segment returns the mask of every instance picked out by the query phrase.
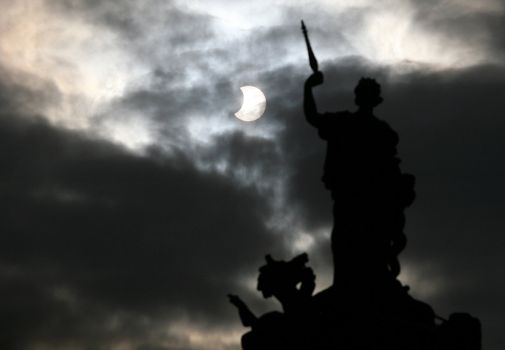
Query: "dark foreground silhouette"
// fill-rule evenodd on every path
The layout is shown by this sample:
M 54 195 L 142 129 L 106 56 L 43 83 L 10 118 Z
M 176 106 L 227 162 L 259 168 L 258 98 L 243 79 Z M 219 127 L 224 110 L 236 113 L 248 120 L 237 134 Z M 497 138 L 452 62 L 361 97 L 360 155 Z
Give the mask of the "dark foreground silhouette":
M 355 89 L 355 102 L 358 108 L 355 112 L 318 113 L 311 89 L 323 82 L 323 74 L 317 71 L 305 82 L 304 111 L 308 123 L 314 127 L 327 145 L 322 182 L 332 196 L 334 225 L 331 236 L 334 270 L 334 279 L 331 287 L 315 295 L 315 274 L 307 265 L 308 255 L 302 254 L 289 261 L 277 261 L 267 255 L 265 265 L 260 268 L 258 288 L 265 298 L 274 297 L 281 303 L 283 312 L 274 311 L 257 317 L 238 296 L 229 295 L 230 302 L 237 307 L 243 325 L 252 329 L 242 337 L 243 350 L 291 349 L 408 350 L 481 350 L 481 329 L 479 320 L 466 313 L 453 313 L 447 321 L 437 316 L 429 305 L 410 297 L 407 286 L 403 286 L 397 278 L 400 272 L 398 255 L 406 247 L 406 237 L 403 231 L 405 223 L 404 211 L 415 199 L 414 176 L 402 173 L 397 152 L 398 135 L 388 124 L 375 116 L 372 109 L 382 102 L 380 86 L 374 79 L 362 78 Z

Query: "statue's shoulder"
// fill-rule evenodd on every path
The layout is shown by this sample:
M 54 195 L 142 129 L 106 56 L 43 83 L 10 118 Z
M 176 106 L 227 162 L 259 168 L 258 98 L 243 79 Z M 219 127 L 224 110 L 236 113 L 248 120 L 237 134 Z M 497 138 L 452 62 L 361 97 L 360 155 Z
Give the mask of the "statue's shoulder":
M 389 134 L 396 139 L 396 142 L 398 142 L 398 135 L 397 133 L 391 126 L 388 122 L 382 119 L 375 117 L 378 127 L 385 131 L 384 132 Z

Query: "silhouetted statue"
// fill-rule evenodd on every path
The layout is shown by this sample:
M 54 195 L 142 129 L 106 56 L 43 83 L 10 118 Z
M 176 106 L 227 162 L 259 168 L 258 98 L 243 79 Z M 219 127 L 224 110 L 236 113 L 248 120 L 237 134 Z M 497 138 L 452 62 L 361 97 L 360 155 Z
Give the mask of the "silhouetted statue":
M 240 318 L 244 327 L 251 327 L 251 331 L 242 337 L 242 345 L 244 350 L 261 349 L 310 349 L 321 338 L 315 334 L 322 328 L 317 324 L 318 318 L 316 314 L 316 310 L 312 304 L 312 294 L 315 288 L 315 276 L 311 268 L 304 265 L 308 262 L 308 254 L 302 254 L 287 262 L 273 260 L 270 255 L 266 256 L 267 264 L 261 267 L 258 279 L 257 289 L 261 292 L 264 298 L 274 297 L 281 303 L 283 312 L 275 311 L 256 317 L 239 297 L 235 295 L 229 295 L 230 302 L 238 308 Z
M 354 91 L 357 108 L 355 112 L 343 111 L 323 114 L 318 112 L 311 89 L 324 81 L 309 40 L 306 28 L 302 21 L 302 28 L 308 49 L 310 66 L 314 72 L 306 81 L 304 95 L 304 111 L 307 122 L 317 129 L 319 136 L 327 143 L 322 182 L 331 193 L 334 223 L 331 238 L 334 268 L 334 280 L 332 286 L 314 295 L 315 275 L 307 265 L 308 257 L 305 253 L 287 262 L 274 260 L 267 255 L 267 264 L 261 267 L 257 288 L 265 298 L 273 296 L 281 303 L 283 312 L 273 311 L 257 317 L 238 296 L 230 295 L 230 302 L 236 306 L 244 326 L 252 329 L 242 337 L 243 350 L 297 349 L 324 350 L 481 350 L 481 330 L 479 320 L 465 313 L 454 313 L 446 321 L 436 315 L 429 305 L 410 296 L 408 286 L 403 286 L 397 278 L 400 272 L 398 254 L 406 247 L 406 237 L 403 231 L 405 223 L 404 211 L 415 199 L 414 176 L 402 173 L 397 153 L 398 135 L 388 124 L 374 115 L 374 108 L 383 101 L 380 86 L 373 78 L 361 78 Z
M 388 124 L 374 116 L 373 109 L 383 101 L 380 92 L 380 86 L 374 79 L 362 78 L 355 89 L 355 102 L 358 108 L 355 112 L 346 111 L 322 114 L 317 110 L 312 91 L 313 87 L 322 84 L 323 76 L 321 72 L 316 72 L 308 78 L 305 84 L 304 101 L 304 110 L 307 122 L 318 130 L 319 136 L 328 143 L 322 181 L 331 194 L 334 201 L 334 228 L 332 236 L 332 249 L 335 261 L 335 279 L 342 280 L 344 284 L 355 275 L 371 274 L 372 279 L 390 272 L 395 278 L 400 272 L 397 256 L 405 246 L 406 240 L 403 230 L 405 220 L 403 213 L 404 208 L 411 204 L 414 198 L 414 179 L 412 175 L 402 174 L 399 165 L 400 161 L 397 156 L 398 135 Z

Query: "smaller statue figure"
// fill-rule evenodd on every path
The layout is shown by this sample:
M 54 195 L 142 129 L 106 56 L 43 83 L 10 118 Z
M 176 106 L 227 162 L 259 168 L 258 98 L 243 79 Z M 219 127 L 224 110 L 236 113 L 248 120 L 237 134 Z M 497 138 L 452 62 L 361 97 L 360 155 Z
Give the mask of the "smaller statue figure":
M 257 317 L 237 295 L 229 295 L 229 301 L 237 307 L 242 324 L 246 327 L 251 327 L 251 331 L 242 336 L 242 346 L 243 350 L 290 349 L 305 349 L 313 347 L 318 340 L 315 332 L 319 329 L 312 301 L 312 294 L 315 288 L 315 276 L 311 268 L 304 265 L 308 262 L 308 256 L 304 253 L 288 261 L 276 261 L 269 255 L 265 256 L 267 264 L 259 269 L 260 273 L 258 279 L 257 290 L 261 292 L 264 298 L 274 297 L 281 303 L 283 312 L 273 311 Z

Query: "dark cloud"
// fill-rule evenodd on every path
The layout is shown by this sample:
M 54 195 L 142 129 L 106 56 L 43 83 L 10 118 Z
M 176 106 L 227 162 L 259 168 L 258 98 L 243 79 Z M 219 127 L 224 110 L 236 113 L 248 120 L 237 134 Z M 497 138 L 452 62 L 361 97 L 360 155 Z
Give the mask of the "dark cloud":
M 505 126 L 503 117 L 505 110 L 499 96 L 505 94 L 504 68 L 490 67 L 476 67 L 466 71 L 412 78 L 410 83 L 400 84 L 391 91 L 392 98 L 405 96 L 405 103 L 393 99 L 387 113 L 397 120 L 398 128 L 401 132 L 405 167 L 418 176 L 418 199 L 409 213 L 410 248 L 405 254 L 405 259 L 413 259 L 419 264 L 436 263 L 449 288 L 433 302 L 445 312 L 467 309 L 483 318 L 485 347 L 500 349 L 505 341 L 498 331 L 497 310 L 503 308 L 501 299 L 492 297 L 497 291 L 505 288 L 501 278 L 505 271 L 500 261 L 503 254 L 505 224 L 500 214 L 505 208 L 505 187 L 502 180 L 505 169 L 502 160 L 505 146 L 501 132 Z
M 425 30 L 433 36 L 442 38 L 442 42 L 447 45 L 453 44 L 466 48 L 466 55 L 469 56 L 485 53 L 492 62 L 502 62 L 505 54 L 505 37 L 504 33 L 505 13 L 505 2 L 501 1 L 491 1 L 479 8 L 466 8 L 463 4 L 435 1 L 428 1 L 421 4 L 416 2 L 415 5 L 416 13 L 414 22 L 417 28 Z M 469 57 L 460 57 L 463 61 Z
M 149 332 L 149 327 L 128 319 L 133 317 L 164 320 L 169 323 L 184 315 L 216 321 L 228 315 L 225 294 L 229 291 L 244 288 L 237 284 L 237 276 L 244 271 L 254 271 L 265 251 L 279 249 L 265 224 L 271 205 L 252 187 L 245 187 L 214 171 L 200 172 L 185 155 L 179 152 L 166 159 L 153 148 L 147 157 L 134 156 L 113 145 L 72 132 L 56 129 L 41 121 L 4 110 L 0 119 L 2 173 L 1 177 L 2 217 L 1 224 L 2 322 L 2 347 L 13 349 L 38 342 L 56 345 L 61 341 L 103 345 L 121 337 L 138 337 L 137 342 Z M 118 318 L 134 330 L 120 329 L 124 333 L 107 331 L 106 323 L 113 315 L 122 313 Z M 235 148 L 255 141 L 242 136 L 230 136 Z M 13 88 L 7 92 L 4 85 L 3 94 L 7 100 L 21 93 Z

